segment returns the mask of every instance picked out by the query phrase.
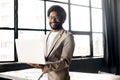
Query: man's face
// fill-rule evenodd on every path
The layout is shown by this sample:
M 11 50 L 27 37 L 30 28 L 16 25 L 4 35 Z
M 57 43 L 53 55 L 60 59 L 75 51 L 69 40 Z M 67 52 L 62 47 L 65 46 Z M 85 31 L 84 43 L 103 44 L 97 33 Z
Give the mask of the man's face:
M 62 28 L 62 24 L 63 24 L 61 19 L 57 12 L 53 11 L 50 13 L 49 19 L 49 23 L 50 27 L 54 30 L 58 30 Z

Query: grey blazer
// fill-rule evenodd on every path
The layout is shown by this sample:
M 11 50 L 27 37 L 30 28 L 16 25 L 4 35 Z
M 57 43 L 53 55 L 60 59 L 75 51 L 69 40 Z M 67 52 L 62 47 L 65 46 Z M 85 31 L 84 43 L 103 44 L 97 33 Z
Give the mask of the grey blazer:
M 47 51 L 47 41 L 48 37 L 51 32 L 45 37 L 44 48 L 44 52 L 47 53 L 46 57 L 46 61 L 49 62 L 55 62 L 50 64 L 45 65 L 43 69 L 41 70 L 45 73 L 48 73 L 48 80 L 70 80 L 69 71 L 69 66 L 71 62 L 71 58 L 72 58 L 75 45 L 74 40 L 74 39 L 73 35 L 69 32 L 63 29 L 62 28 L 56 36 L 53 42 L 49 51 Z

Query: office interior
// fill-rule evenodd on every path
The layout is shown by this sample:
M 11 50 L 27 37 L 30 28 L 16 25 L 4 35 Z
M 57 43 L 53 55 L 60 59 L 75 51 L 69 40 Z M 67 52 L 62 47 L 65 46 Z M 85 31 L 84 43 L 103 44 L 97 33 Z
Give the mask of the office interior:
M 76 46 L 72 60 L 70 67 L 70 72 L 74 72 L 93 73 L 97 74 L 100 72 L 111 74 L 120 75 L 120 22 L 120 0 L 0 0 L 0 38 L 1 36 L 0 43 L 0 57 L 0 71 L 1 73 L 5 72 L 29 69 L 33 68 L 25 63 L 18 63 L 18 59 L 15 41 L 15 39 L 25 39 L 38 38 L 43 35 L 49 33 L 50 29 L 48 22 L 47 13 L 47 9 L 52 5 L 60 5 L 65 8 L 65 9 L 67 13 L 67 17 L 66 21 L 63 25 L 65 29 L 69 31 L 73 34 L 75 38 Z M 6 54 L 5 53 L 10 54 L 6 57 L 1 54 Z M 7 48 L 5 47 L 9 44 L 11 48 Z M 7 57 L 9 56 L 10 58 Z

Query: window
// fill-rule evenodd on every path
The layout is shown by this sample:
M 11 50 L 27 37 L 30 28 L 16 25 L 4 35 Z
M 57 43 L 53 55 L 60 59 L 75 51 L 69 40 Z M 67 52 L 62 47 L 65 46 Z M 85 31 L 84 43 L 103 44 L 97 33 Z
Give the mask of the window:
M 23 39 L 37 38 L 41 38 L 44 33 L 45 25 L 45 20 L 44 7 L 44 3 L 43 1 L 35 0 L 18 0 L 18 22 L 19 20 L 18 25 L 18 38 Z
M 71 4 L 76 4 L 80 5 L 89 6 L 89 1 L 91 0 L 70 0 Z
M 59 5 L 63 7 L 66 10 L 67 16 L 65 23 L 63 25 L 65 29 L 70 31 L 73 33 L 75 40 L 75 44 L 76 44 L 74 53 L 74 57 L 90 57 L 99 56 L 103 57 L 104 50 L 103 45 L 103 23 L 102 16 L 103 18 L 102 11 L 102 0 L 46 0 L 48 1 L 44 0 L 0 0 L 0 38 L 0 52 L 1 50 L 0 57 L 0 61 L 13 61 L 15 60 L 14 57 L 15 52 L 14 47 L 14 41 L 16 38 L 23 39 L 40 38 L 44 35 L 48 33 L 51 29 L 49 26 L 48 22 L 47 13 L 48 8 L 53 5 Z
M 45 16 L 44 13 L 44 2 L 43 1 L 35 0 L 18 0 L 18 22 L 19 20 L 18 24 L 18 28 L 22 28 L 33 29 L 44 29 L 45 24 L 44 26 L 45 21 L 44 23 L 45 20 L 44 17 Z
M 0 0 L 0 27 L 9 27 L 13 28 L 14 26 L 14 0 Z
M 75 47 L 74 56 L 89 56 L 90 54 L 90 37 L 87 35 L 74 35 L 75 41 Z
M 14 0 L 0 0 L 0 62 L 7 61 L 14 61 L 14 29 L 13 31 L 14 25 Z
M 6 30 L 0 30 L 0 38 L 1 36 L 0 41 L 0 61 L 14 61 L 14 31 Z
M 76 0 L 76 1 L 71 0 L 71 6 L 70 4 L 71 8 L 71 31 L 74 32 L 75 38 L 76 47 L 75 48 L 74 56 L 84 56 L 82 57 L 89 56 L 94 56 L 98 57 L 99 56 L 103 57 L 103 32 L 102 13 L 102 0 L 78 0 L 80 1 Z
M 68 2 L 70 0 L 52 0 L 55 1 L 64 2 Z
M 78 6 L 72 5 L 71 6 L 71 30 L 74 31 L 90 31 L 90 14 L 89 7 Z

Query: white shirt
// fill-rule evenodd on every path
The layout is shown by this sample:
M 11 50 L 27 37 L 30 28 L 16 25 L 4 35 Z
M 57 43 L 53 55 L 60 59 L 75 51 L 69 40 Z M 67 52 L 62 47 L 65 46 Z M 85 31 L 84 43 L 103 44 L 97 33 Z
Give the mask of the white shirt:
M 48 38 L 47 42 L 48 50 L 47 50 L 48 52 L 52 44 L 54 39 L 58 33 L 59 32 L 51 32 Z

